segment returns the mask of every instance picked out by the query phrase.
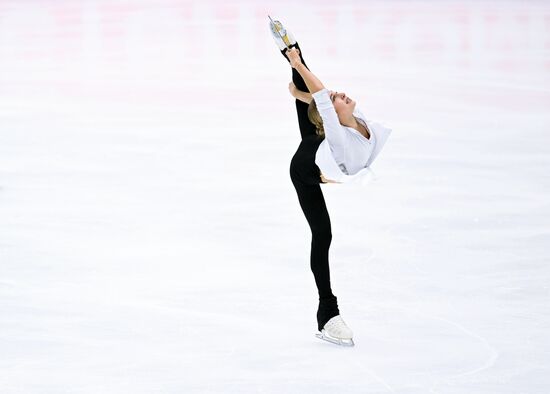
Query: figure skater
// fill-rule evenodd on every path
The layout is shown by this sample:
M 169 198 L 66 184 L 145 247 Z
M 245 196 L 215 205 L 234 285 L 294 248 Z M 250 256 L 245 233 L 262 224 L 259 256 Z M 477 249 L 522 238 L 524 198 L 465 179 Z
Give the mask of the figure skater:
M 319 296 L 319 304 L 317 312 L 317 337 L 340 345 L 353 346 L 353 332 L 346 324 L 340 314 L 336 296 L 332 293 L 329 266 L 329 249 L 332 237 L 330 220 L 320 184 L 355 182 L 369 171 L 368 167 L 378 154 L 392 130 L 366 119 L 360 111 L 355 109 L 357 103 L 342 92 L 327 90 L 318 78 L 307 68 L 298 44 L 291 33 L 278 21 L 270 20 L 270 26 L 274 39 L 282 54 L 292 67 L 292 81 L 289 85 L 289 90 L 295 100 L 301 137 L 301 141 L 290 163 L 290 176 L 297 193 L 299 203 L 312 232 L 310 266 L 314 276 Z

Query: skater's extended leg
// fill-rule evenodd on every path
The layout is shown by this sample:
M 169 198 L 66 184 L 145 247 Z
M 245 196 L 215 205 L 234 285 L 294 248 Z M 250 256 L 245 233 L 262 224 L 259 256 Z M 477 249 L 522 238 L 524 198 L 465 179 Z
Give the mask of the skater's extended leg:
M 316 135 L 316 128 L 310 121 L 307 114 L 308 110 L 308 103 L 303 102 L 300 100 L 296 99 L 295 102 L 297 113 L 300 131 L 302 139 L 310 135 Z M 309 92 L 305 82 L 299 73 L 291 66 L 292 74 L 292 80 L 297 89 L 305 92 Z M 307 66 L 302 56 L 302 52 L 297 42 L 290 47 L 297 47 L 300 51 L 300 57 L 303 64 L 307 67 Z M 286 49 L 280 51 L 281 52 L 290 65 L 290 61 L 285 53 L 288 50 Z
M 300 90 L 305 92 L 309 92 L 309 91 L 301 75 L 297 71 L 297 70 L 292 67 L 292 80 L 296 87 Z M 301 60 L 305 67 L 309 69 L 303 58 L 302 50 L 299 46 L 298 41 L 294 44 L 290 45 L 290 48 L 294 47 L 298 49 L 300 53 L 299 54 Z M 280 51 L 286 60 L 290 63 L 290 61 L 286 55 L 287 48 Z

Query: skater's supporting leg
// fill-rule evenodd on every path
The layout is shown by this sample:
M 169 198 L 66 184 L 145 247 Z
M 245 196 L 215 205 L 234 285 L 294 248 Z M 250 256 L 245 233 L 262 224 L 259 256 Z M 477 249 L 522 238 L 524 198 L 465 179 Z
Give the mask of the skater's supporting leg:
M 318 327 L 319 331 L 323 328 L 324 324 L 333 317 L 339 314 L 336 296 L 332 293 L 330 280 L 329 259 L 329 250 L 332 238 L 330 218 L 319 182 L 320 178 L 306 178 L 309 174 L 300 159 L 307 151 L 309 141 L 315 146 L 315 139 L 309 138 L 302 142 L 291 163 L 290 172 L 292 181 L 297 193 L 299 202 L 311 230 L 312 235 L 310 261 L 310 266 L 314 276 L 319 295 L 319 308 L 317 313 Z

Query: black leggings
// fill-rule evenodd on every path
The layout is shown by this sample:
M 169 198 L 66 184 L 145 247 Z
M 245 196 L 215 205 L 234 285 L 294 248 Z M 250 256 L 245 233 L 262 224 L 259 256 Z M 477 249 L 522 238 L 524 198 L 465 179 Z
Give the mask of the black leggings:
M 298 199 L 301 207 L 312 232 L 310 266 L 314 276 L 319 295 L 319 307 L 317 313 L 318 330 L 320 331 L 329 319 L 339 314 L 336 296 L 332 293 L 330 281 L 329 260 L 329 249 L 332 238 L 330 219 L 320 185 L 321 181 L 320 177 L 321 171 L 315 163 L 315 156 L 317 149 L 323 138 L 317 135 L 315 126 L 310 122 L 307 114 L 308 104 L 296 99 L 296 106 L 301 137 L 301 142 L 290 163 L 290 176 L 297 193 Z M 292 67 L 292 79 L 297 88 L 302 91 L 309 92 L 304 80 L 296 70 Z M 300 57 L 303 64 L 307 66 L 302 56 L 302 51 L 297 43 L 291 46 L 300 49 Z M 286 48 L 280 52 L 290 62 L 285 54 Z

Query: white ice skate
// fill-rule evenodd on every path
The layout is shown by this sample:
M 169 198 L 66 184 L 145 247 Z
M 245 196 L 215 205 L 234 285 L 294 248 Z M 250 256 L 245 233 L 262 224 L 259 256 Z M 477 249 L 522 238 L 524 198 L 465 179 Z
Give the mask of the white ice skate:
M 269 16 L 268 16 L 270 20 L 269 24 L 275 41 L 280 50 L 289 49 L 291 45 L 296 44 L 294 37 L 291 32 L 284 28 L 280 21 L 274 20 Z
M 330 319 L 324 326 L 320 333 L 315 334 L 318 338 L 343 346 L 354 346 L 353 338 L 353 333 L 351 329 L 345 323 L 340 315 L 337 315 Z

